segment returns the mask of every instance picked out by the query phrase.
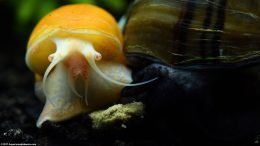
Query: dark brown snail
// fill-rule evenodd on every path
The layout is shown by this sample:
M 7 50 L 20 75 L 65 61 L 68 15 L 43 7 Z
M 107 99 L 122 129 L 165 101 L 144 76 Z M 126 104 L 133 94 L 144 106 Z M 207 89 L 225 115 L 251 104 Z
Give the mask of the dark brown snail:
M 250 0 L 239 2 L 236 0 L 137 0 L 130 10 L 124 32 L 125 36 L 125 50 L 127 54 L 136 54 L 140 53 L 146 56 L 151 56 L 156 58 L 167 64 L 173 65 L 185 63 L 204 62 L 211 62 L 226 63 L 228 64 L 241 62 L 259 58 L 260 54 L 260 0 Z
M 126 87 L 123 93 L 123 97 L 134 98 L 135 101 L 142 101 L 146 108 L 146 113 L 151 115 L 151 121 L 158 119 L 161 121 L 165 120 L 163 124 L 168 123 L 167 130 L 170 129 L 169 135 L 163 135 L 163 139 L 168 136 L 170 141 L 176 136 L 183 139 L 181 145 L 193 145 L 197 140 L 199 144 L 212 145 L 227 142 L 236 142 L 251 136 L 260 131 L 258 124 L 260 121 L 259 117 L 260 113 L 259 103 L 260 91 L 259 93 L 260 81 L 259 75 L 260 51 L 260 0 L 248 0 L 244 1 L 232 0 L 137 0 L 129 10 L 124 28 L 125 50 L 130 66 L 135 69 L 134 80 L 139 82 L 157 75 L 158 79 L 152 86 L 130 88 Z M 193 141 L 190 143 L 185 141 Z

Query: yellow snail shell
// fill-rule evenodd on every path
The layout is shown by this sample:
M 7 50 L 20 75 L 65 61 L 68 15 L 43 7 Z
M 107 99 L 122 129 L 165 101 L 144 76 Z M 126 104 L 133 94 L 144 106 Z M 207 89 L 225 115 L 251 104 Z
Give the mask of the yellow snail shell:
M 122 35 L 114 18 L 106 11 L 96 6 L 84 4 L 71 5 L 63 6 L 46 15 L 37 25 L 34 29 L 30 37 L 27 48 L 26 57 L 26 65 L 35 73 L 36 79 L 35 88 L 36 94 L 41 99 L 45 101 L 45 106 L 37 122 L 37 127 L 40 127 L 47 120 L 55 122 L 65 120 L 81 113 L 90 112 L 103 106 L 117 102 L 120 97 L 120 92 L 123 87 L 127 85 L 140 85 L 138 84 L 128 84 L 132 81 L 131 72 L 125 65 L 125 60 L 122 49 L 123 43 Z

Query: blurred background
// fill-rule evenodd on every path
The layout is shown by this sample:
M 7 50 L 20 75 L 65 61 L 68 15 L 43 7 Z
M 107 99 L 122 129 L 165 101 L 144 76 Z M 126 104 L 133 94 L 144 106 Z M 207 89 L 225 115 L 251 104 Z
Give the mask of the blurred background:
M 0 42 L 1 46 L 0 51 L 0 142 L 6 142 L 6 140 L 10 142 L 19 141 L 34 141 L 39 136 L 38 130 L 35 126 L 36 119 L 43 105 L 34 95 L 34 74 L 26 67 L 24 58 L 26 50 L 27 42 L 32 31 L 37 22 L 45 15 L 56 8 L 67 4 L 88 3 L 100 6 L 107 10 L 118 20 L 126 12 L 128 5 L 134 0 L 0 0 L 0 35 L 1 33 Z

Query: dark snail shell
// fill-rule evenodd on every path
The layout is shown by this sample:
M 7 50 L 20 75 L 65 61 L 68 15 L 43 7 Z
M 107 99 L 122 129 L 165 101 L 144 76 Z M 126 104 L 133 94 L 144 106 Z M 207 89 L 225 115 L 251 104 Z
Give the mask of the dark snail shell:
M 167 64 L 174 65 L 185 63 L 204 62 L 206 63 L 215 62 L 227 64 L 238 63 L 258 59 L 260 56 L 260 0 L 246 0 L 242 1 L 232 0 L 137 0 L 133 5 L 129 11 L 126 24 L 124 29 L 125 41 L 125 50 L 126 54 L 141 54 L 144 56 L 149 56 L 154 57 Z

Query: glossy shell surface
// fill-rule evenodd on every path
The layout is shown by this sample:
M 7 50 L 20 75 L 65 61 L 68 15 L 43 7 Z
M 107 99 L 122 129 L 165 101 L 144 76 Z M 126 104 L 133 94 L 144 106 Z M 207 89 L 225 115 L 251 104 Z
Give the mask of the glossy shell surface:
M 233 63 L 237 63 L 254 59 L 259 58 L 260 54 L 260 0 L 246 0 L 242 1 L 232 0 L 137 0 L 133 5 L 129 11 L 126 25 L 124 29 L 125 41 L 125 50 L 127 54 L 139 53 L 158 58 L 163 62 L 172 65 L 185 63 L 204 62 L 215 62 L 228 64 Z
M 78 4 L 63 6 L 55 10 L 44 17 L 37 25 L 34 29 L 30 37 L 27 48 L 26 61 L 28 66 L 35 72 L 40 75 L 44 73 L 49 64 L 48 57 L 51 54 L 55 52 L 56 46 L 52 39 L 59 38 L 66 38 L 71 37 L 80 39 L 80 40 L 92 42 L 97 51 L 102 53 L 103 59 L 113 58 L 113 54 L 117 55 L 117 52 L 122 52 L 121 48 L 122 44 L 122 35 L 120 31 L 116 26 L 117 25 L 115 20 L 112 16 L 107 14 L 107 12 L 100 8 L 90 5 Z

